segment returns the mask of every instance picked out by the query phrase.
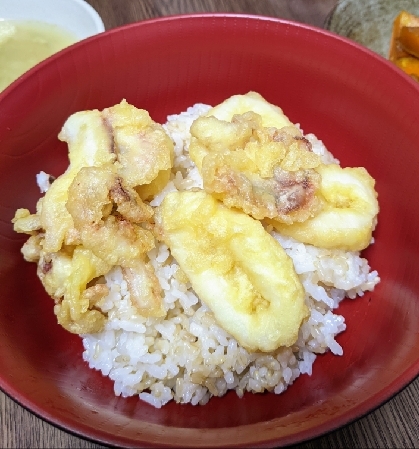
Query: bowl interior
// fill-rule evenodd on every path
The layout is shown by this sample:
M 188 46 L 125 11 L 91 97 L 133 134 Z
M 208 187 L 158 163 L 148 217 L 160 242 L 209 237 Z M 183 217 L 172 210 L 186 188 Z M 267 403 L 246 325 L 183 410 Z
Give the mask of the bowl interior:
M 0 277 L 3 288 L 0 311 L 0 387 L 17 401 L 45 419 L 79 435 L 120 446 L 154 445 L 191 447 L 240 445 L 246 446 L 291 444 L 325 433 L 370 411 L 401 389 L 419 373 L 418 351 L 419 283 L 415 268 L 419 262 L 418 210 L 413 200 L 419 181 L 414 168 L 419 166 L 419 127 L 419 86 L 383 59 L 345 39 L 304 25 L 268 18 L 227 15 L 198 15 L 160 19 L 126 26 L 81 42 L 39 65 L 0 94 L 0 186 L 2 193 L 0 205 Z M 123 99 L 148 111 L 156 121 L 165 122 L 167 114 L 177 113 L 198 102 L 216 104 L 231 95 L 256 90 L 268 100 L 281 106 L 292 121 L 300 123 L 305 132 L 314 132 L 345 166 L 365 166 L 375 179 L 381 208 L 374 243 L 365 253 L 373 269 L 378 270 L 382 281 L 373 292 L 355 300 L 344 300 L 338 310 L 346 318 L 347 330 L 337 338 L 345 351 L 342 357 L 327 354 L 316 359 L 312 376 L 303 375 L 283 394 L 246 395 L 242 400 L 233 393 L 212 400 L 204 407 L 171 403 L 159 410 L 134 398 L 115 397 L 111 382 L 89 368 L 82 360 L 82 340 L 57 326 L 52 303 L 37 278 L 35 264 L 25 263 L 19 251 L 26 237 L 14 233 L 10 222 L 18 206 L 33 210 L 39 195 L 34 176 L 41 170 L 59 176 L 67 166 L 67 150 L 56 137 L 66 118 L 75 111 L 112 106 Z
M 25 20 L 32 20 L 41 21 L 54 24 L 66 29 L 80 40 L 104 31 L 105 29 L 103 22 L 96 10 L 83 0 L 4 0 L 0 0 L 0 19 Z

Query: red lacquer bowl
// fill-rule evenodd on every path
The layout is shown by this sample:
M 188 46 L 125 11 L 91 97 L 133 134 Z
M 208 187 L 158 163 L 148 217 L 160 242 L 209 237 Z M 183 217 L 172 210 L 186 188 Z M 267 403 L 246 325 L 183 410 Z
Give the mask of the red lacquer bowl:
M 264 17 L 210 14 L 157 19 L 122 27 L 83 41 L 40 64 L 0 95 L 0 281 L 2 288 L 0 303 L 0 388 L 37 415 L 66 430 L 103 443 L 125 447 L 140 446 L 218 447 L 237 446 L 279 446 L 303 441 L 343 425 L 377 407 L 413 380 L 419 374 L 419 277 L 416 270 L 419 265 L 419 209 L 415 203 L 419 185 L 419 86 L 382 58 L 345 39 L 308 26 Z M 365 166 L 375 179 L 381 208 L 375 244 L 367 250 L 367 258 L 383 279 L 374 292 L 354 301 L 344 300 L 338 311 L 346 317 L 347 330 L 337 338 L 345 350 L 342 358 L 328 354 L 317 358 L 312 376 L 303 375 L 283 394 L 247 395 L 241 400 L 233 392 L 202 407 L 171 403 L 159 410 L 134 398 L 115 398 L 111 382 L 92 370 L 82 361 L 82 341 L 56 324 L 52 302 L 36 277 L 36 265 L 24 262 L 19 250 L 26 237 L 14 233 L 10 221 L 19 206 L 33 210 L 39 194 L 34 175 L 41 170 L 59 176 L 67 166 L 67 147 L 56 138 L 65 119 L 75 111 L 112 106 L 123 99 L 149 111 L 155 120 L 164 122 L 168 113 L 177 113 L 197 102 L 216 104 L 231 95 L 256 90 L 268 100 L 281 106 L 292 121 L 300 123 L 305 132 L 314 132 L 345 166 Z

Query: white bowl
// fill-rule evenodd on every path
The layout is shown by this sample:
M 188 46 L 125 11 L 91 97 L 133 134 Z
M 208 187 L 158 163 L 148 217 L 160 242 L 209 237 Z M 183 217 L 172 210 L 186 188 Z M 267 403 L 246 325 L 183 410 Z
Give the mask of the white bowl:
M 57 25 L 73 34 L 76 38 L 80 40 L 104 31 L 105 29 L 103 22 L 98 13 L 89 4 L 82 0 L 0 0 L 0 20 L 4 19 L 21 20 L 32 20 L 41 21 Z

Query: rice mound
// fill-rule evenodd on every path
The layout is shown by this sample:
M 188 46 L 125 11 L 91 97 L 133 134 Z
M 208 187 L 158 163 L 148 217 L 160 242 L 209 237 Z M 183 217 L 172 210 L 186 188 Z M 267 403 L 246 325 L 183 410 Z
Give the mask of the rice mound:
M 305 300 L 310 310 L 310 316 L 301 326 L 298 339 L 293 347 L 281 348 L 269 353 L 250 353 L 216 323 L 212 313 L 195 294 L 189 282 L 185 281 L 166 244 L 160 243 L 148 254 L 164 292 L 164 306 L 168 315 L 163 318 L 146 318 L 140 315 L 133 304 L 120 268 L 116 267 L 104 277 L 111 291 L 101 305 L 102 311 L 108 314 L 108 320 L 102 333 L 82 335 L 84 349 L 83 358 L 89 365 L 114 381 L 114 393 L 126 397 L 134 395 L 158 408 L 172 400 L 179 403 L 206 404 L 212 396 L 222 396 L 229 390 L 235 390 L 240 398 L 246 391 L 256 393 L 268 391 L 280 394 L 301 374 L 311 375 L 316 356 L 330 350 L 337 355 L 343 355 L 342 347 L 335 341 L 335 336 L 346 329 L 345 318 L 333 312 L 344 297 L 354 298 L 374 289 L 380 279 L 376 271 L 371 271 L 367 260 L 358 253 L 317 248 L 280 235 L 268 227 L 267 231 L 275 237 L 291 258 L 306 292 Z M 190 138 L 189 129 L 195 119 L 209 110 L 209 105 L 197 104 L 178 115 L 170 115 L 164 127 L 175 143 L 175 157 L 171 180 L 160 194 L 151 201 L 151 206 L 158 206 L 169 191 L 202 187 L 202 181 L 198 171 L 187 155 Z M 321 141 L 310 133 L 305 137 L 311 142 L 314 152 L 320 155 L 324 163 L 340 163 L 327 150 Z

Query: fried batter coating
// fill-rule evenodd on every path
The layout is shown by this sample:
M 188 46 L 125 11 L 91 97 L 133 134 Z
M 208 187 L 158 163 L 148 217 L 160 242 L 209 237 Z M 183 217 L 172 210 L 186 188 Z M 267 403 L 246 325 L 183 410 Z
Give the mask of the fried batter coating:
M 303 221 L 319 212 L 322 206 L 320 199 L 316 194 L 320 181 L 320 176 L 315 169 L 320 163 L 320 157 L 311 151 L 311 145 L 295 126 L 286 126 L 281 129 L 263 127 L 262 117 L 254 112 L 247 112 L 241 115 L 234 115 L 231 122 L 221 121 L 211 116 L 198 118 L 191 127 L 190 155 L 201 173 L 205 191 L 209 193 L 229 207 L 239 208 L 256 219 L 271 218 L 289 224 Z
M 11 220 L 14 225 L 14 231 L 18 233 L 23 233 L 32 235 L 37 233 L 35 232 L 41 229 L 41 225 L 39 217 L 37 214 L 31 214 L 28 209 L 20 208 L 16 210 L 14 218 Z
M 146 253 L 156 244 L 152 233 L 146 229 L 153 215 L 153 209 L 143 202 L 137 190 L 143 187 L 142 192 L 151 194 L 168 182 L 173 159 L 173 143 L 160 125 L 152 121 L 147 111 L 136 108 L 123 100 L 120 104 L 102 111 L 94 110 L 75 113 L 67 119 L 58 137 L 68 145 L 70 163 L 65 173 L 53 180 L 45 194 L 38 202 L 36 214 L 32 214 L 26 209 L 18 209 L 13 220 L 15 231 L 31 235 L 21 249 L 25 259 L 38 264 L 38 275 L 47 292 L 56 302 L 55 311 L 59 323 L 68 330 L 75 333 L 99 332 L 102 328 L 107 317 L 95 308 L 107 291 L 106 285 L 95 283 L 115 265 L 123 267 L 128 284 L 132 291 L 133 301 L 145 316 L 160 316 L 165 313 L 162 308 L 162 295 L 152 267 L 146 261 Z M 145 283 L 142 290 L 137 286 L 141 279 Z
M 137 186 L 135 188 L 141 199 L 146 200 L 150 200 L 156 195 L 160 193 L 167 184 L 170 178 L 171 174 L 171 168 L 166 170 L 161 170 L 155 179 L 150 183 Z
M 36 234 L 29 237 L 22 247 L 21 251 L 25 260 L 29 262 L 38 262 L 41 256 L 42 248 L 43 234 Z
M 165 198 L 156 216 L 156 221 L 161 229 L 162 237 L 180 266 L 191 282 L 193 288 L 202 300 L 213 312 L 218 324 L 237 339 L 239 343 L 250 351 L 271 351 L 281 346 L 290 346 L 295 343 L 302 321 L 307 317 L 307 309 L 304 299 L 304 290 L 294 269 L 293 262 L 274 238 L 266 232 L 260 222 L 237 210 L 229 209 L 204 191 L 170 192 Z
M 171 168 L 173 164 L 174 152 L 173 143 L 160 124 L 153 121 L 146 110 L 136 108 L 123 100 L 121 103 L 110 108 L 104 109 L 102 114 L 105 122 L 112 131 L 113 139 L 113 149 L 120 165 L 119 172 L 127 186 L 134 187 L 152 183 L 160 173 L 159 183 L 164 185 L 169 181 Z M 164 181 L 160 180 L 163 176 Z
M 39 215 L 42 228 L 46 232 L 43 247 L 46 253 L 58 252 L 63 244 L 71 244 L 67 237 L 71 236 L 71 243 L 74 243 L 74 234 L 71 234 L 73 225 L 72 219 L 65 207 L 68 188 L 80 168 L 86 166 L 97 166 L 115 161 L 115 156 L 112 151 L 112 140 L 101 116 L 100 111 L 94 110 L 75 113 L 67 119 L 59 135 L 60 140 L 67 142 L 68 146 L 70 164 L 66 171 L 53 182 L 45 194 L 41 210 Z
M 38 265 L 38 274 L 48 294 L 55 299 L 56 304 L 54 308 L 59 324 L 69 331 L 75 333 L 86 333 L 97 332 L 102 329 L 106 317 L 99 310 L 92 310 L 90 302 L 91 295 L 86 294 L 88 283 L 108 272 L 111 266 L 96 256 L 88 249 L 81 247 L 77 247 L 73 251 L 64 249 L 57 253 L 43 254 Z M 107 292 L 107 287 L 103 285 L 102 289 L 103 297 Z
M 75 176 L 82 167 L 97 167 L 111 163 L 115 164 L 121 176 L 129 187 L 134 187 L 144 184 L 152 184 L 153 180 L 163 171 L 162 175 L 168 181 L 173 160 L 173 144 L 161 125 L 153 122 L 147 111 L 135 108 L 124 100 L 120 104 L 102 111 L 95 110 L 77 112 L 68 118 L 59 134 L 59 139 L 68 143 L 70 165 L 66 172 L 55 180 L 45 194 L 44 203 L 40 217 L 42 227 L 45 231 L 45 239 L 44 246 L 46 252 L 58 251 L 63 243 L 67 244 L 74 243 L 73 223 L 65 207 L 68 189 Z M 162 182 L 159 177 L 159 187 Z
M 354 168 L 343 168 L 335 164 L 316 167 L 321 176 L 320 194 L 323 196 L 324 206 L 319 214 L 303 223 L 295 223 L 291 225 L 287 225 L 274 220 L 268 220 L 280 233 L 294 238 L 302 242 L 325 248 L 335 248 L 350 251 L 360 251 L 365 248 L 371 243 L 372 233 L 375 227 L 379 207 L 377 199 L 377 193 L 374 188 L 375 182 L 364 167 Z
M 323 165 L 319 156 L 312 152 L 310 143 L 277 106 L 271 104 L 258 94 L 250 93 L 231 97 L 194 122 L 191 128 L 190 155 L 202 176 L 205 191 L 170 192 L 155 212 L 145 201 L 162 191 L 170 179 L 173 160 L 173 144 L 161 125 L 153 122 L 147 111 L 138 109 L 124 101 L 102 111 L 84 111 L 69 116 L 58 137 L 68 144 L 70 164 L 66 172 L 51 183 L 43 198 L 38 201 L 35 215 L 26 209 L 18 209 L 13 220 L 15 231 L 30 235 L 22 250 L 24 259 L 38 264 L 37 273 L 47 292 L 55 301 L 54 311 L 60 324 L 72 333 L 89 333 L 102 331 L 107 315 L 100 310 L 101 301 L 109 293 L 103 277 L 115 266 L 120 266 L 133 304 L 144 317 L 160 317 L 165 315 L 162 288 L 146 253 L 155 246 L 155 237 L 165 242 L 180 265 L 179 278 L 190 282 L 198 295 L 212 310 L 218 323 L 249 351 L 269 351 L 295 343 L 301 325 L 308 313 L 304 298 L 305 294 L 291 260 L 279 244 L 264 229 L 261 222 L 272 225 L 281 233 L 320 247 L 359 251 L 369 245 L 379 207 L 373 181 L 365 169 Z
M 117 265 L 124 267 L 128 267 L 132 265 L 148 251 L 154 247 L 154 238 L 151 232 L 141 227 L 140 223 L 149 219 L 153 216 L 153 209 L 142 201 L 135 190 L 126 185 L 113 166 L 109 165 L 100 167 L 83 167 L 77 174 L 68 190 L 68 198 L 66 206 L 73 220 L 75 228 L 79 231 L 82 245 L 112 266 Z
M 122 269 L 123 275 L 126 280 L 131 300 L 141 313 L 145 316 L 161 317 L 165 315 L 166 313 L 162 305 L 163 292 L 158 279 L 150 262 L 145 262 L 141 260 L 137 260 L 135 264 L 131 267 Z
M 69 159 L 71 168 L 76 169 L 86 166 L 98 166 L 116 161 L 116 156 L 113 150 L 113 141 L 112 134 L 103 119 L 102 112 L 98 110 L 89 110 L 74 113 L 66 120 L 58 136 L 60 140 L 67 143 L 68 147 Z
M 262 117 L 262 127 L 274 127 L 278 129 L 288 126 L 294 126 L 293 124 L 283 112 L 281 108 L 265 100 L 266 99 L 256 92 L 251 91 L 243 95 L 234 95 L 228 98 L 218 105 L 212 108 L 207 114 L 207 116 L 213 116 L 220 120 L 231 122 L 234 115 L 240 115 L 249 111 L 253 111 Z

